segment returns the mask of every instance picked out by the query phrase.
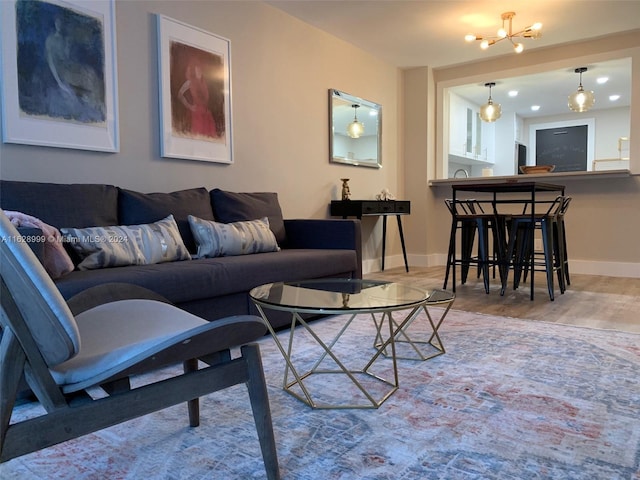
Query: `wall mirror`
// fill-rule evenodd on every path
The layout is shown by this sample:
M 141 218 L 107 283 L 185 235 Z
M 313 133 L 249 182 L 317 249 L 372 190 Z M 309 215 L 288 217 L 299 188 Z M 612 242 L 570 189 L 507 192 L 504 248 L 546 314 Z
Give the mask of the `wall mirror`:
M 381 168 L 381 144 L 382 108 L 379 104 L 333 89 L 329 89 L 329 140 L 330 162 L 377 168 Z
M 519 175 L 521 165 L 554 164 L 555 172 L 629 169 L 628 155 L 621 146 L 630 134 L 631 87 L 632 77 L 631 58 L 615 58 L 601 61 L 583 63 L 517 76 L 486 78 L 471 84 L 450 86 L 444 89 L 444 122 L 447 126 L 443 146 L 445 163 L 439 178 Z M 585 152 L 580 164 L 574 165 L 566 159 L 577 149 L 565 141 L 555 148 L 538 148 L 540 133 L 560 129 L 552 134 L 565 133 L 568 129 L 586 126 L 585 138 L 581 140 L 580 149 Z M 568 108 L 568 95 L 577 90 L 580 78 L 574 70 L 581 66 L 589 67 L 582 77 L 583 89 L 595 91 L 596 102 L 588 111 L 577 113 Z M 489 92 L 484 84 L 484 80 L 497 82 L 491 93 L 493 102 L 502 104 L 502 115 L 496 122 L 488 123 L 479 120 L 478 113 L 480 106 L 487 102 Z

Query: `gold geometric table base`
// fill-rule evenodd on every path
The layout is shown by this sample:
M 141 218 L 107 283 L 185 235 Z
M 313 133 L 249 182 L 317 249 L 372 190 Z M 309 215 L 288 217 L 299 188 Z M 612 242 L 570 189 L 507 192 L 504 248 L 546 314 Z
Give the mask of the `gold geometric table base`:
M 364 409 L 379 408 L 399 387 L 398 373 L 395 352 L 398 329 L 403 327 L 418 311 L 421 305 L 413 307 L 404 320 L 396 322 L 391 315 L 393 310 L 378 312 L 382 314 L 378 321 L 372 313 L 378 336 L 386 324 L 389 330 L 386 340 L 381 341 L 363 368 L 355 369 L 347 367 L 334 351 L 334 347 L 359 313 L 353 313 L 330 342 L 323 341 L 309 324 L 296 312 L 292 312 L 292 322 L 289 332 L 288 344 L 285 348 L 268 321 L 261 305 L 255 304 L 272 336 L 286 363 L 283 381 L 283 390 L 314 409 Z M 294 341 L 296 334 L 296 323 L 311 335 L 322 352 L 311 368 L 299 373 L 299 367 L 295 367 L 292 356 Z M 345 403 L 340 403 L 336 397 L 326 399 L 327 395 L 315 388 L 314 380 L 325 375 L 334 375 L 340 379 L 331 383 L 340 382 L 345 385 L 337 388 L 347 399 Z M 391 361 L 391 378 L 386 378 L 372 370 L 382 361 Z M 336 368 L 322 367 L 325 361 L 331 362 Z M 386 355 L 385 350 L 390 350 L 390 354 Z
M 411 328 L 415 321 L 419 310 L 400 327 L 392 320 L 396 328 L 396 335 L 395 342 L 396 350 L 394 354 L 396 359 L 415 360 L 424 361 L 446 353 L 443 343 L 439 335 L 438 331 L 454 302 L 456 295 L 442 290 L 435 290 L 432 295 L 422 307 L 427 317 L 430 328 L 427 332 L 418 332 Z M 382 326 L 376 323 L 377 334 L 373 345 L 378 349 L 387 341 L 382 331 Z M 447 305 L 439 318 L 435 322 L 428 308 L 429 306 L 440 305 Z M 383 355 L 389 356 L 386 347 L 383 351 Z

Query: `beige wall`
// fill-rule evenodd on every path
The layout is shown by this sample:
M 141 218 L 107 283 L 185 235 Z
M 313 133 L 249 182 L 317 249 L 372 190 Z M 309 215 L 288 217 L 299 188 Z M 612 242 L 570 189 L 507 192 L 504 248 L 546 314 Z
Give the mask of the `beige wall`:
M 450 185 L 427 187 L 428 179 L 436 179 L 435 170 L 442 153 L 442 122 L 436 113 L 436 122 L 428 121 L 428 114 L 410 107 L 411 99 L 427 96 L 426 102 L 437 102 L 437 93 L 444 84 L 490 81 L 494 77 L 504 77 L 511 73 L 528 73 L 550 67 L 573 67 L 602 59 L 626 56 L 632 57 L 634 79 L 640 78 L 640 30 L 632 33 L 558 47 L 536 50 L 517 56 L 512 54 L 490 60 L 436 70 L 429 75 L 424 69 L 415 69 L 405 72 L 405 78 L 424 77 L 418 82 L 405 81 L 407 105 L 405 123 L 428 124 L 422 138 L 418 135 L 405 136 L 406 172 L 425 172 L 424 162 L 429 176 L 421 182 L 408 179 L 406 185 L 407 196 L 415 199 L 425 197 L 424 188 L 428 192 L 423 210 L 427 214 L 421 219 L 425 224 L 411 224 L 407 235 L 415 241 L 415 237 L 426 239 L 423 245 L 414 244 L 418 249 L 412 250 L 411 263 L 415 265 L 432 265 L 443 264 L 448 246 L 448 228 L 451 219 L 442 201 L 451 195 Z M 574 273 L 583 273 L 640 277 L 640 250 L 638 243 L 640 232 L 640 176 L 628 176 L 624 178 L 571 179 L 553 176 L 553 183 L 566 184 L 566 193 L 574 198 L 566 219 L 569 242 L 569 255 Z M 634 134 L 640 127 L 640 82 L 635 81 L 632 87 L 631 130 L 631 168 L 634 173 L 640 173 L 640 139 Z M 434 135 L 435 139 L 424 152 L 424 138 Z
M 436 80 L 478 77 L 501 70 L 531 71 L 548 62 L 572 62 L 588 54 L 604 56 L 619 48 L 631 48 L 634 52 L 634 78 L 640 78 L 639 35 L 527 52 L 520 56 L 510 55 L 499 59 L 435 71 L 427 66 L 403 72 L 344 42 L 260 2 L 144 1 L 116 1 L 116 10 L 121 152 L 111 154 L 0 143 L 0 176 L 4 179 L 37 181 L 110 183 L 141 191 L 169 191 L 196 186 L 215 187 L 237 191 L 278 191 L 285 218 L 327 218 L 329 201 L 340 197 L 340 178 L 349 178 L 353 198 L 373 198 L 383 187 L 412 202 L 412 214 L 403 220 L 411 265 L 433 265 L 444 263 L 450 221 L 442 200 L 450 194 L 450 187 L 428 187 L 428 180 L 436 177 L 438 128 L 436 105 Z M 159 157 L 158 92 L 155 17 L 156 12 L 231 39 L 232 58 L 234 165 L 227 165 Z M 576 271 L 640 276 L 640 214 L 640 177 L 582 181 L 566 180 L 567 192 L 575 198 L 567 219 L 571 258 Z M 328 88 L 336 88 L 383 104 L 383 169 L 377 170 L 328 163 Z M 381 243 L 381 222 L 367 217 L 363 222 L 365 272 L 378 269 Z M 388 265 L 402 265 L 395 222 L 389 222 Z M 640 82 L 634 82 L 631 132 L 640 128 Z M 640 141 L 632 144 L 632 158 L 640 164 Z
M 237 191 L 277 191 L 286 218 L 328 218 L 328 203 L 340 195 L 340 178 L 348 177 L 354 198 L 372 198 L 385 187 L 403 197 L 403 163 L 400 155 L 399 132 L 401 77 L 399 70 L 344 42 L 260 2 L 146 1 L 118 1 L 116 8 L 121 152 L 113 154 L 9 144 L 0 144 L 0 174 L 3 179 L 77 183 L 87 182 L 108 183 L 145 192 L 175 190 L 197 186 L 214 187 Z M 162 14 L 230 39 L 231 45 L 233 126 L 235 163 L 231 165 L 163 158 L 159 156 L 158 93 L 155 13 Z M 335 88 L 383 104 L 382 170 L 328 163 L 328 88 Z M 381 224 L 371 217 L 363 222 L 365 258 L 370 268 L 378 268 L 381 239 Z M 390 222 L 390 252 L 399 252 L 395 225 Z

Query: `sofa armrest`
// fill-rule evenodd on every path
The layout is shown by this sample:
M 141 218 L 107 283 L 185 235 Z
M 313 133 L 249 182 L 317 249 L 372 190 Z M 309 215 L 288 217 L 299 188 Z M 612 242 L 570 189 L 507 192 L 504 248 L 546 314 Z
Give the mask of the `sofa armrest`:
M 362 255 L 361 224 L 360 220 L 354 219 L 295 219 L 293 220 L 284 220 L 287 241 L 286 248 L 348 249 L 356 251 L 358 270 L 355 278 L 362 278 Z

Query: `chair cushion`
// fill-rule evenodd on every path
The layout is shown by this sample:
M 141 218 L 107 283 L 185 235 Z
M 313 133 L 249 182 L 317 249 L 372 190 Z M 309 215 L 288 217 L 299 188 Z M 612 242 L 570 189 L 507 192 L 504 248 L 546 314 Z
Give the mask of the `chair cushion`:
M 206 339 L 207 353 L 212 353 L 253 341 L 263 335 L 266 329 L 259 317 L 246 315 L 226 318 L 212 323 L 167 303 L 144 299 L 127 299 L 100 305 L 83 312 L 76 317 L 82 343 L 79 353 L 73 358 L 50 369 L 56 384 L 63 386 L 65 392 L 75 391 L 99 384 L 156 355 L 173 346 L 197 343 L 195 337 L 208 333 L 211 337 Z M 182 362 L 186 358 L 176 358 L 174 362 Z
M 286 234 L 284 224 L 283 215 L 278 200 L 277 194 L 272 192 L 240 193 L 224 191 L 219 189 L 215 189 L 210 192 L 215 218 L 217 222 L 228 223 L 253 220 L 268 217 L 270 228 L 273 232 L 279 245 L 282 246 L 286 241 Z
M 78 383 L 108 371 L 118 371 L 121 367 L 147 350 L 183 332 L 209 324 L 205 320 L 178 309 L 170 304 L 144 299 L 131 299 L 118 301 L 100 305 L 79 314 L 76 318 L 81 340 L 81 349 L 75 357 L 50 369 L 58 385 Z

